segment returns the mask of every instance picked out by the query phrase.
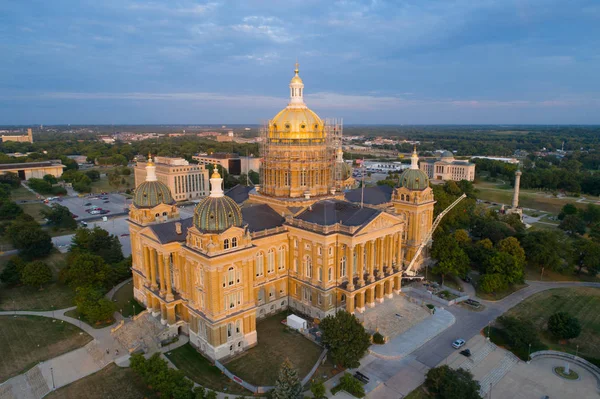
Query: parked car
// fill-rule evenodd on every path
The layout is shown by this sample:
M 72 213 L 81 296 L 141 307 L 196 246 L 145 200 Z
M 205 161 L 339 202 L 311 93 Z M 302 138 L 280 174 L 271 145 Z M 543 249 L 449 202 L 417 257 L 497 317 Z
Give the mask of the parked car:
M 131 235 L 128 233 L 125 233 L 121 234 L 121 237 L 125 237 Z
M 72 214 L 72 218 L 76 219 L 76 218 L 80 217 L 78 215 L 74 214 Z
M 458 349 L 465 345 L 465 340 L 463 339 L 457 339 L 452 343 L 452 347 L 456 349 Z
M 110 201 L 109 200 L 105 200 L 105 201 L 102 202 L 104 203 L 109 203 Z
M 87 222 L 83 221 L 80 221 L 80 225 L 84 227 L 87 227 L 88 226 Z
M 461 277 L 462 280 L 468 283 L 472 282 L 471 281 L 471 278 L 469 276 L 468 276 Z
M 471 352 L 470 349 L 466 349 L 461 351 L 460 350 L 460 354 L 466 356 L 466 357 L 470 357 L 471 356 Z
M 89 202 L 87 203 L 85 203 L 84 206 L 90 206 L 93 204 Z
M 99 212 L 98 210 L 99 214 L 104 214 L 102 215 L 107 214 L 111 211 L 105 210 L 99 210 Z

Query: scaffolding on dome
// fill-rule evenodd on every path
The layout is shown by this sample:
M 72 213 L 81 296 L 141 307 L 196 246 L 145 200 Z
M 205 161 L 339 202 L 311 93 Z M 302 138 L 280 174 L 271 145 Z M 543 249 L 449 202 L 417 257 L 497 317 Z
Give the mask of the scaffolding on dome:
M 261 141 L 260 146 L 261 165 L 260 172 L 261 194 L 279 197 L 287 197 L 282 191 L 285 187 L 299 185 L 306 188 L 306 192 L 312 192 L 311 196 L 317 195 L 329 195 L 331 189 L 335 187 L 334 180 L 334 174 L 337 148 L 341 148 L 343 129 L 342 119 L 325 119 L 323 126 L 323 134 L 303 137 L 292 137 L 288 134 L 277 132 L 269 127 L 269 122 L 264 122 L 260 132 Z M 328 176 L 320 178 L 316 176 L 326 166 Z M 302 163 L 302 168 L 298 171 L 298 163 Z M 296 191 L 295 196 L 299 196 Z

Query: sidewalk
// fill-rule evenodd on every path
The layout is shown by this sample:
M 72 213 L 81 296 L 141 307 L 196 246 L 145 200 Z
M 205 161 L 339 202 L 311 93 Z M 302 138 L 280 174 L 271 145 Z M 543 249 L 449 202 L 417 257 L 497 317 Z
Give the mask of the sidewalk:
M 390 360 L 399 360 L 422 346 L 431 339 L 455 323 L 455 317 L 445 309 L 437 308 L 434 314 L 383 345 L 372 345 L 370 349 L 370 353 L 379 358 Z

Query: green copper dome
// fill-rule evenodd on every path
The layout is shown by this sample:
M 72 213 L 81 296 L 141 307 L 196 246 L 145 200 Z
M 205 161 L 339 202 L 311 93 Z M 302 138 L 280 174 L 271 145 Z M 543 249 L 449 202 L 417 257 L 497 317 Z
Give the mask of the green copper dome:
M 145 207 L 146 208 L 151 208 L 161 204 L 174 204 L 175 202 L 168 187 L 164 183 L 157 181 L 145 181 L 136 188 L 134 193 L 133 204 L 139 208 Z
M 202 232 L 209 233 L 219 233 L 224 231 L 233 226 L 242 226 L 243 220 L 241 210 L 234 200 L 226 196 L 220 197 L 208 197 L 201 201 L 195 208 L 193 221 L 195 226 Z
M 404 171 L 400 178 L 400 182 L 402 187 L 408 188 L 410 190 L 423 190 L 429 187 L 429 179 L 426 174 L 422 171 L 418 169 L 412 169 L 412 168 Z

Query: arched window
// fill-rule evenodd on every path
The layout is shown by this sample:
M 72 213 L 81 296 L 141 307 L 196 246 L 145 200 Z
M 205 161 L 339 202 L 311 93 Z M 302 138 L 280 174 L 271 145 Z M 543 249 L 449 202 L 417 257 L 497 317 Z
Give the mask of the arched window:
M 167 212 L 163 212 L 162 214 L 163 216 L 167 216 Z
M 333 279 L 333 269 L 331 266 L 328 270 L 328 280 L 330 283 Z
M 239 334 L 241 333 L 241 324 L 240 320 L 237 320 L 236 323 L 236 333 Z
M 278 264 L 278 268 L 281 270 L 285 268 L 285 247 L 283 246 L 282 245 L 279 249 Z
M 322 281 L 322 269 L 320 266 L 318 269 L 318 281 Z
M 312 259 L 308 256 L 306 256 L 305 259 L 305 276 L 309 278 L 312 278 Z
M 401 194 L 401 200 L 404 201 L 404 194 Z
M 228 285 L 230 286 L 234 284 L 235 282 L 235 271 L 233 267 L 230 267 L 228 270 Z
M 232 323 L 228 323 L 227 326 L 227 336 L 228 338 L 232 336 Z
M 237 247 L 237 237 L 233 237 L 231 240 L 231 247 L 233 248 Z
M 263 252 L 259 252 L 256 256 L 255 265 L 255 272 L 257 277 L 263 275 L 264 273 L 264 256 Z
M 275 270 L 275 250 L 271 248 L 272 249 L 269 249 L 267 257 L 267 261 L 268 273 L 273 273 Z
M 342 277 L 346 276 L 346 268 L 347 262 L 346 257 L 342 257 L 341 261 L 340 262 L 340 277 Z
M 223 244 L 224 249 L 229 249 L 229 243 L 230 243 L 229 239 L 225 239 L 224 242 L 224 246 Z

